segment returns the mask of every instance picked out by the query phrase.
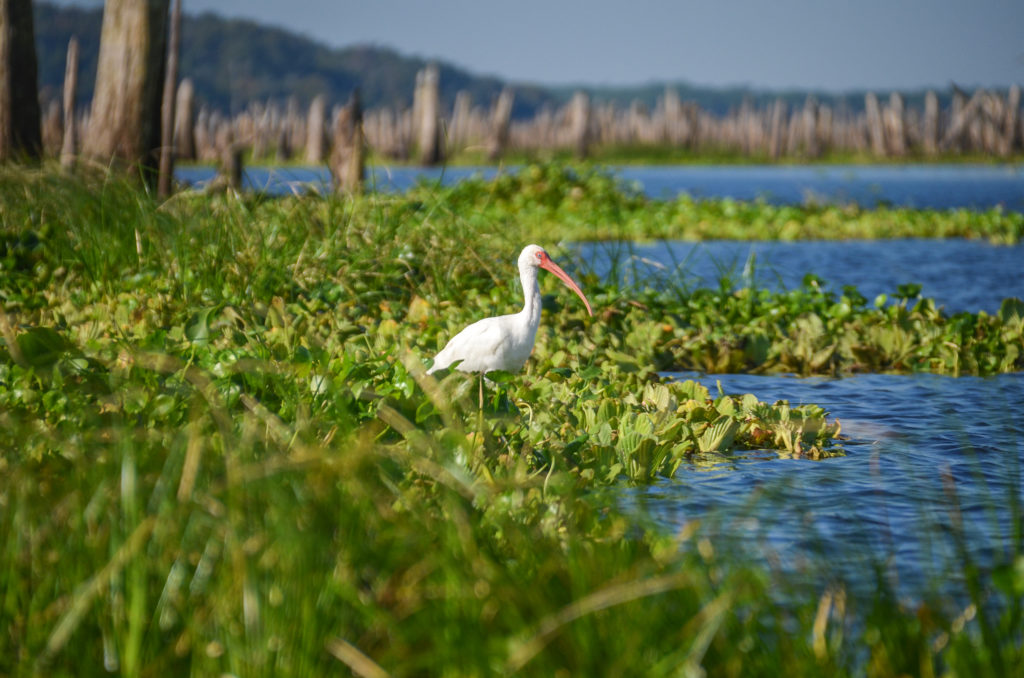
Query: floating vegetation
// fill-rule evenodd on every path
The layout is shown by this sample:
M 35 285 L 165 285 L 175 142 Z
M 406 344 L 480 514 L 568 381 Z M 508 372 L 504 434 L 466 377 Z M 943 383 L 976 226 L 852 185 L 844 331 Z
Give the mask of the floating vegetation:
M 827 294 L 811 283 L 785 293 L 702 290 L 684 296 L 583 281 L 599 318 L 553 296 L 524 374 L 425 376 L 425 357 L 470 320 L 514 309 L 520 297 L 505 255 L 540 232 L 547 243 L 623 217 L 656 223 L 658 209 L 592 176 L 544 167 L 527 171 L 525 188 L 500 182 L 356 199 L 181 194 L 162 204 L 117 179 L 3 172 L 0 193 L 0 585 L 0 674 L 329 674 L 344 666 L 358 674 L 634 674 L 826 674 L 975 673 L 1020 665 L 1020 556 L 991 577 L 965 562 L 967 581 L 1000 604 L 940 599 L 915 609 L 898 602 L 880 573 L 876 600 L 857 599 L 838 581 L 821 591 L 797 573 L 733 557 L 694 527 L 669 536 L 626 519 L 608 497 L 609 487 L 648 483 L 753 450 L 815 460 L 845 453 L 839 424 L 820 407 L 712 391 L 693 381 L 664 381 L 657 373 L 669 367 L 832 374 L 866 369 L 988 373 L 1021 368 L 1022 304 L 1008 299 L 998 315 L 945 315 L 908 288 L 894 304 Z M 576 200 L 580 214 L 562 230 L 552 226 Z

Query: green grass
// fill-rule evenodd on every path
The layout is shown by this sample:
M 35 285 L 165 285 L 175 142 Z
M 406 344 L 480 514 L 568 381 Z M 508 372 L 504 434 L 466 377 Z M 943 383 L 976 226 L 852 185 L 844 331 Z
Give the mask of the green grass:
M 544 279 L 546 312 L 534 355 L 523 375 L 495 375 L 480 406 L 477 379 L 453 373 L 440 380 L 424 375 L 425 358 L 468 321 L 514 308 L 520 300 L 510 263 L 523 242 L 537 240 L 559 255 L 557 241 L 723 221 L 756 234 L 781 219 L 768 205 L 656 203 L 622 191 L 603 174 L 544 165 L 498 181 L 350 199 L 181 194 L 162 204 L 117 178 L 0 172 L 0 674 L 248 675 L 509 675 L 780 675 L 1002 675 L 1021 662 L 1021 545 L 992 573 L 961 562 L 970 591 L 943 591 L 913 607 L 899 601 L 879 573 L 877 595 L 860 599 L 842 585 L 744 560 L 698 524 L 669 536 L 615 509 L 615 489 L 670 476 L 689 466 L 719 464 L 748 448 L 816 459 L 846 453 L 836 425 L 819 406 L 760 402 L 755 394 L 710 393 L 695 382 L 662 384 L 654 370 L 688 365 L 812 373 L 875 369 L 989 373 L 1020 369 L 1021 308 L 1010 300 L 999 315 L 945 315 L 907 289 L 897 305 L 871 305 L 850 291 L 838 300 L 809 284 L 784 294 L 634 290 L 585 279 L 599 323 Z M 784 219 L 935 226 L 1008 241 L 1021 232 L 1014 215 L 798 209 Z

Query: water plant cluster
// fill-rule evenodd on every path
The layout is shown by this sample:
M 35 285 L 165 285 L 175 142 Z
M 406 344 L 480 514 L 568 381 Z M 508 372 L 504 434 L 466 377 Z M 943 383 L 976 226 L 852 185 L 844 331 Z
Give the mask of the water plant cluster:
M 787 293 L 632 289 L 593 279 L 583 281 L 598 317 L 592 321 L 547 279 L 544 318 L 533 358 L 522 375 L 424 375 L 428 357 L 469 320 L 508 311 L 521 302 L 512 264 L 521 244 L 587 237 L 611 233 L 614 225 L 650 223 L 654 237 L 688 204 L 705 218 L 729 205 L 646 202 L 599 174 L 544 165 L 497 181 L 358 198 L 180 194 L 162 204 L 120 179 L 3 172 L 0 190 L 0 469 L 0 673 L 257 674 L 432 674 L 777 675 L 781 672 L 889 675 L 930 671 L 1000 673 L 1020 663 L 1022 559 L 982 576 L 966 559 L 967 597 L 900 603 L 880 573 L 875 597 L 854 597 L 836 580 L 823 589 L 801 571 L 743 560 L 694 522 L 678 534 L 665 534 L 621 514 L 613 491 L 720 463 L 748 450 L 813 459 L 846 453 L 840 425 L 817 405 L 774 402 L 657 377 L 667 367 L 832 373 L 861 369 L 991 373 L 1021 368 L 1021 303 L 1008 299 L 998 315 L 945 314 L 907 288 L 897 304 L 870 304 L 850 289 L 837 299 L 811 281 Z M 961 221 L 977 236 L 1019 238 L 1020 224 L 1013 215 L 907 214 L 906 222 Z M 887 222 L 872 212 L 792 207 L 795 220 L 836 219 Z M 736 211 L 774 221 L 774 207 L 735 205 Z

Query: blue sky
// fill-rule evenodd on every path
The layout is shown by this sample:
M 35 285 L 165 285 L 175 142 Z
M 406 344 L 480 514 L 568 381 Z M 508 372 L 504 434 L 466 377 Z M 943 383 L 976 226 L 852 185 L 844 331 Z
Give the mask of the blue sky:
M 761 89 L 811 88 L 828 91 L 947 88 L 952 81 L 964 87 L 1001 87 L 1024 82 L 1024 0 L 714 0 L 686 1 L 654 0 L 503 0 L 182 0 L 186 14 L 211 10 L 225 16 L 245 18 L 293 30 L 332 46 L 370 43 L 392 47 L 406 54 L 448 61 L 476 73 L 495 75 L 514 82 L 547 84 L 624 85 L 661 81 L 678 81 L 717 86 L 746 85 Z M 100 5 L 103 0 L 59 0 L 59 4 Z

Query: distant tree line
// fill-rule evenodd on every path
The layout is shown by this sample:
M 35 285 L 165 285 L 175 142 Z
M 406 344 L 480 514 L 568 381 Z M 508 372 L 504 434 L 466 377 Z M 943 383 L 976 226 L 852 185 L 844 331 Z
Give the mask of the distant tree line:
M 358 87 L 364 109 L 388 108 L 399 109 L 411 107 L 416 77 L 431 61 L 402 55 L 392 49 L 367 45 L 333 49 L 291 32 L 242 20 L 226 19 L 211 13 L 183 17 L 180 75 L 192 81 L 197 105 L 228 115 L 236 115 L 255 102 L 285 106 L 290 98 L 303 108 L 322 94 L 330 104 L 346 102 Z M 820 105 L 863 113 L 866 90 L 837 94 L 796 90 L 781 92 L 760 91 L 747 88 L 707 88 L 681 83 L 655 83 L 633 87 L 543 87 L 516 82 L 511 119 L 522 120 L 535 117 L 542 109 L 554 109 L 566 105 L 580 88 L 595 105 L 611 103 L 624 110 L 635 103 L 653 110 L 668 87 L 710 114 L 723 116 L 744 106 L 766 107 L 781 99 L 789 108 L 801 106 L 810 94 Z M 69 38 L 76 36 L 80 45 L 77 106 L 82 109 L 91 101 L 102 17 L 102 10 L 59 6 L 37 1 L 34 5 L 41 96 L 44 101 L 60 98 L 65 66 L 64 55 Z M 505 88 L 514 85 L 493 77 L 479 76 L 439 61 L 439 106 L 451 111 L 460 92 L 467 93 L 473 101 L 491 105 Z M 909 108 L 923 108 L 926 90 L 900 93 Z M 953 89 L 937 92 L 940 108 L 952 103 Z
M 586 158 L 594 147 L 640 147 L 682 149 L 696 153 L 721 152 L 772 160 L 784 157 L 815 158 L 832 153 L 851 153 L 878 158 L 971 153 L 1008 157 L 1021 151 L 1024 128 L 1020 113 L 1021 89 L 929 92 L 914 98 L 895 91 L 881 98 L 871 91 L 860 98 L 746 94 L 724 112 L 702 105 L 689 89 L 665 85 L 653 96 L 647 89 L 614 91 L 636 94 L 628 103 L 583 89 L 562 91 L 507 86 L 492 78 L 475 78 L 458 69 L 401 57 L 392 51 L 369 48 L 331 50 L 283 31 L 207 14 L 182 24 L 179 0 L 169 16 L 170 0 L 107 0 L 100 16 L 99 47 L 93 47 L 94 12 L 58 9 L 40 2 L 33 13 L 31 0 L 0 0 L 0 158 L 54 154 L 69 168 L 79 153 L 91 162 L 137 170 L 150 182 L 161 171 L 160 193 L 169 193 L 173 157 L 218 162 L 228 184 L 239 185 L 242 159 L 329 163 L 339 188 L 358 191 L 367 144 L 379 156 L 431 164 L 470 150 L 495 160 L 510 152 L 533 154 L 563 149 Z M 49 45 L 39 63 L 48 64 L 55 50 L 64 55 L 64 72 L 59 90 L 44 73 L 42 92 L 36 90 L 36 44 Z M 202 91 L 229 92 L 228 109 L 217 108 Z M 59 50 L 54 44 L 55 26 L 73 33 Z M 364 88 L 380 101 L 392 102 L 367 106 Z M 91 83 L 87 106 L 81 106 L 81 90 Z M 33 23 L 46 25 L 35 41 Z M 94 63 L 91 74 L 82 70 L 83 63 Z

